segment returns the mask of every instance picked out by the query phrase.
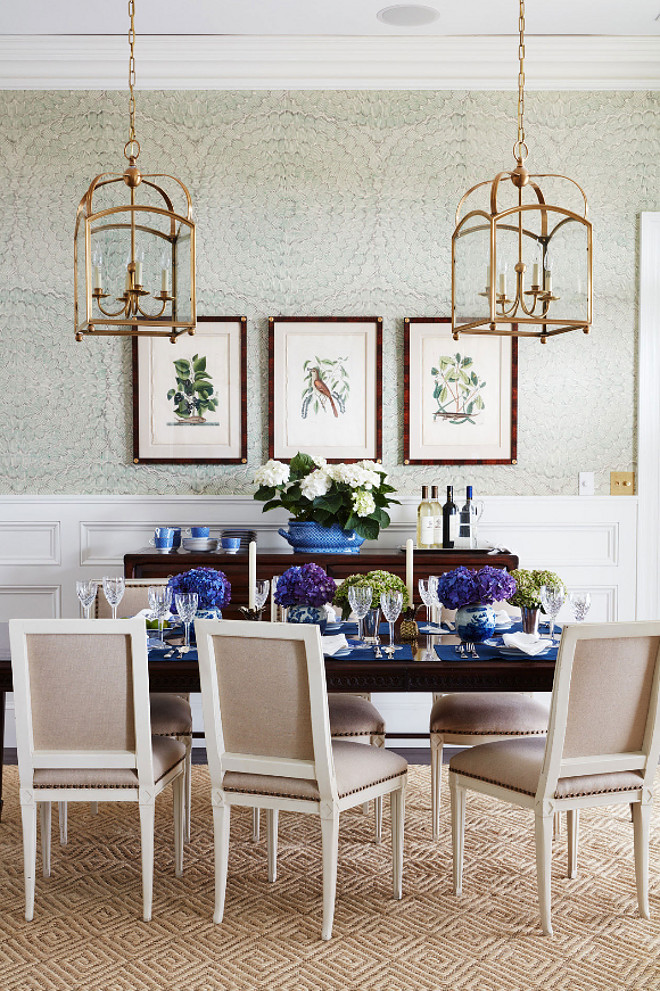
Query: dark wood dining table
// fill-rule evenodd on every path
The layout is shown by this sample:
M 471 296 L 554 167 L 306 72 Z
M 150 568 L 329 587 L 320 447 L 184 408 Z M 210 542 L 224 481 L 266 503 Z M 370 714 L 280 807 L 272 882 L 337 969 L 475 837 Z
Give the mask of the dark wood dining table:
M 347 659 L 326 657 L 325 663 L 328 691 L 345 693 L 368 692 L 372 693 L 522 691 L 548 692 L 552 690 L 555 662 L 554 658 L 496 659 L 483 660 L 456 656 L 450 659 L 440 659 L 433 650 L 435 643 L 458 643 L 458 638 L 421 635 L 413 646 L 412 660 L 357 658 Z M 200 692 L 200 687 L 197 659 L 149 659 L 150 689 L 155 692 Z M 5 694 L 12 691 L 12 684 L 8 629 L 8 623 L 0 623 L 0 757 L 4 756 Z M 396 738 L 424 738 L 428 733 L 397 733 Z M 2 766 L 0 762 L 0 817 L 2 810 Z

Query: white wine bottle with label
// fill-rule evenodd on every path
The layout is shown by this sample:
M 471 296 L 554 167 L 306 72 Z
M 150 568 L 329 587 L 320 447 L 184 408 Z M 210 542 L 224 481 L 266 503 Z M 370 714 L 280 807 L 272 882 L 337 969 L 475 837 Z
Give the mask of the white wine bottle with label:
M 442 506 L 439 502 L 438 495 L 438 486 L 431 486 L 431 503 L 434 514 L 434 546 L 437 548 L 442 548 L 443 538 L 443 521 Z
M 417 515 L 417 547 L 423 549 L 434 547 L 435 535 L 435 514 L 431 503 L 428 497 L 428 486 L 422 486 L 422 500 L 418 506 Z

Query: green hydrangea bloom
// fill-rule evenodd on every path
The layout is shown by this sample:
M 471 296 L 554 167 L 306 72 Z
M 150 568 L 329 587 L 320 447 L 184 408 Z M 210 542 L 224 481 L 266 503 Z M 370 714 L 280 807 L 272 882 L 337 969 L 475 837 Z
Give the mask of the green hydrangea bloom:
M 531 570 L 517 569 L 510 573 L 517 583 L 517 591 L 509 600 L 514 606 L 532 608 L 541 608 L 540 591 L 541 587 L 545 585 L 563 589 L 566 593 L 566 586 L 557 574 L 549 571 L 541 570 Z
M 403 592 L 403 610 L 410 605 L 406 586 L 402 579 L 387 571 L 375 570 L 365 573 L 352 575 L 346 578 L 338 589 L 333 601 L 333 605 L 342 609 L 342 619 L 348 619 L 351 610 L 348 598 L 348 590 L 350 586 L 371 586 L 373 590 L 372 602 L 374 606 L 379 605 L 381 592 L 392 590 Z

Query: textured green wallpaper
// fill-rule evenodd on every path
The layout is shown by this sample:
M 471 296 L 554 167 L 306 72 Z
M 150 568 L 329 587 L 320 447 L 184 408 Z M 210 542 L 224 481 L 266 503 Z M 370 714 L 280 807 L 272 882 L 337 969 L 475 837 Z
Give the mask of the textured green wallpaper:
M 639 213 L 660 208 L 660 122 L 658 93 L 530 93 L 526 104 L 531 169 L 563 172 L 581 182 L 588 195 L 595 234 L 595 316 L 592 336 L 566 335 L 543 347 L 534 341 L 520 341 L 519 453 L 517 466 L 433 470 L 402 467 L 403 316 L 448 315 L 450 294 L 450 241 L 456 204 L 467 187 L 511 164 L 510 149 L 515 136 L 515 95 L 508 92 L 140 92 L 137 105 L 137 127 L 146 171 L 171 171 L 188 184 L 194 200 L 198 238 L 198 313 L 248 315 L 249 466 L 134 466 L 131 461 L 131 380 L 129 343 L 105 339 L 74 343 L 72 237 L 76 205 L 94 174 L 120 169 L 127 128 L 127 96 L 121 92 L 0 92 L 0 389 L 3 407 L 0 422 L 1 491 L 7 493 L 234 493 L 250 491 L 252 472 L 266 454 L 267 364 L 266 321 L 269 314 L 375 314 L 384 316 L 384 459 L 400 489 L 414 493 L 423 481 L 473 481 L 480 494 L 574 494 L 579 470 L 596 471 L 597 491 L 606 492 L 610 468 L 630 468 L 634 461 L 635 353 Z

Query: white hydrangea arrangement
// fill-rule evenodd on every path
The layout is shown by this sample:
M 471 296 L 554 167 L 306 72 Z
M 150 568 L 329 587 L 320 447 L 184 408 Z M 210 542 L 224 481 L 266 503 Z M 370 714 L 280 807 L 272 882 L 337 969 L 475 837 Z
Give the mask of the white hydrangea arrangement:
M 355 530 L 360 537 L 375 539 L 381 529 L 389 525 L 391 519 L 386 511 L 388 506 L 399 502 L 390 495 L 396 490 L 386 482 L 387 473 L 376 462 L 366 460 L 349 464 L 328 464 L 325 459 L 298 452 L 289 465 L 271 459 L 255 472 L 255 481 L 258 486 L 253 498 L 265 502 L 263 512 L 278 507 L 286 508 L 294 518 L 301 521 L 312 521 L 324 526 L 337 524 L 346 530 Z

